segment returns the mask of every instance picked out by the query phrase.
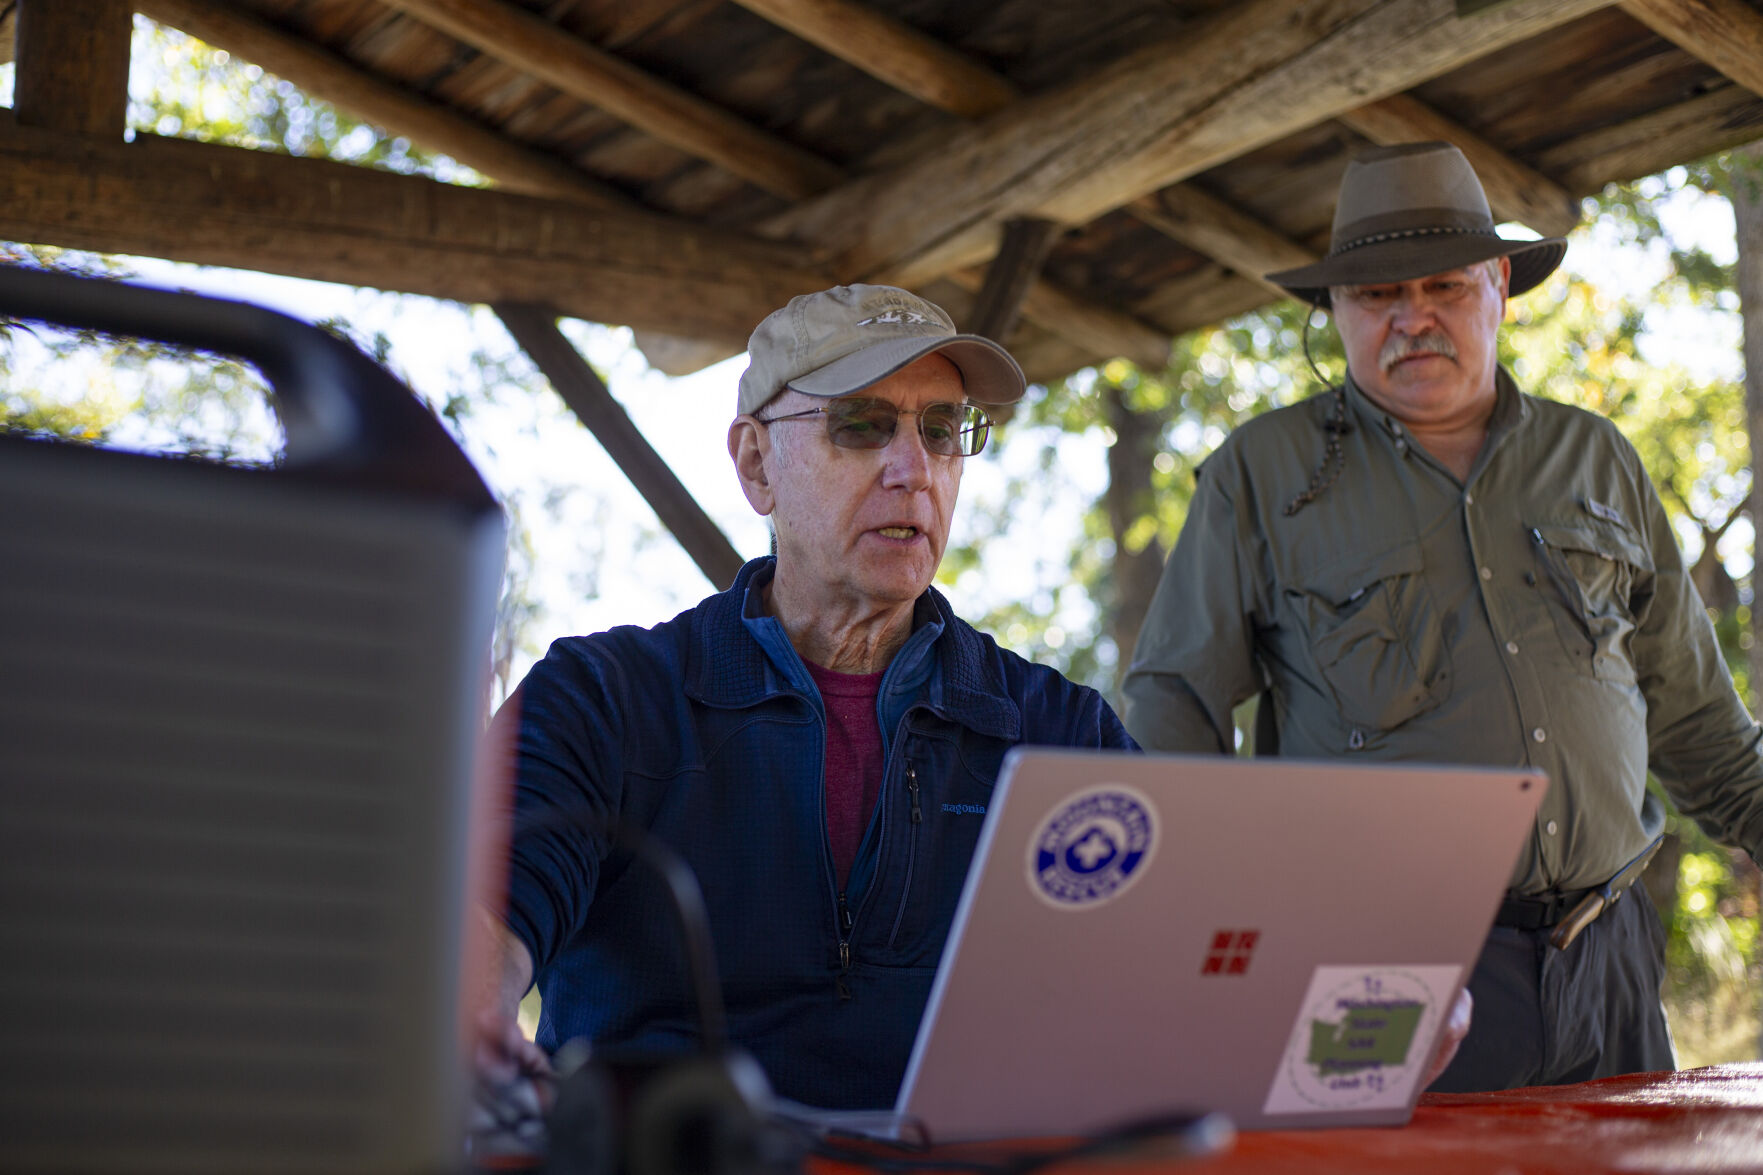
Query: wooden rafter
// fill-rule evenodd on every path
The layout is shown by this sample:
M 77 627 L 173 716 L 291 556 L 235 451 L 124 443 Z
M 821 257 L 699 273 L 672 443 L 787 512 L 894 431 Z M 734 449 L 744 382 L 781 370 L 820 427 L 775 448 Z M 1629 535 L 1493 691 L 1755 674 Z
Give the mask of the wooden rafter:
M 1021 95 L 1010 81 L 884 13 L 847 0 L 737 0 L 742 6 L 799 35 L 830 54 L 931 105 L 971 121 L 989 116 L 1017 101 Z M 1156 368 L 1167 362 L 1169 339 L 1119 310 L 1088 302 L 1036 276 L 1018 295 L 1021 316 L 1073 343 L 1092 356 L 1125 356 L 1144 366 Z M 985 282 L 973 273 L 948 274 L 970 291 L 979 291 Z
M 305 90 L 385 130 L 447 154 L 492 178 L 501 188 L 522 194 L 565 198 L 600 207 L 630 207 L 619 195 L 542 151 L 521 146 L 494 131 L 393 84 L 332 53 L 238 9 L 226 0 L 136 0 L 136 8 L 152 19 L 181 30 L 292 81 Z M 1159 351 L 1146 343 L 1157 333 L 1118 311 L 1091 305 L 1080 315 L 1073 314 L 1072 297 L 1059 291 L 1047 291 L 1047 296 L 1026 301 L 1023 313 L 1047 330 L 1064 331 L 1083 346 L 1111 342 L 1118 350 L 1097 350 L 1097 354 L 1125 354 L 1145 363 Z M 658 368 L 678 375 L 693 371 L 741 349 L 730 337 L 702 341 L 645 330 L 638 343 Z
M 1085 362 L 1098 357 L 1124 357 L 1144 368 L 1159 369 L 1167 362 L 1172 335 L 1134 316 L 1102 308 L 1044 278 L 1032 284 L 1023 298 L 1022 315 L 1035 324 L 1058 323 L 1057 329 L 1048 331 L 1075 348 Z M 983 287 L 987 271 L 982 266 L 950 272 L 947 281 L 975 295 Z
M 405 90 L 304 39 L 289 34 L 226 0 L 134 0 L 135 8 L 153 20 L 175 28 L 293 82 L 303 90 L 393 134 L 403 135 L 431 150 L 440 151 L 495 180 L 500 187 L 523 194 L 571 199 L 595 207 L 628 206 L 614 191 L 543 152 L 523 146 L 440 105 Z
M 1763 94 L 1763 13 L 1740 0 L 1623 0 L 1622 9 L 1658 33 L 1754 93 Z
M 1470 162 L 1481 181 L 1497 220 L 1521 222 L 1545 236 L 1563 236 L 1579 222 L 1579 201 L 1554 180 L 1507 154 L 1495 145 L 1410 96 L 1398 95 L 1341 113 L 1339 121 L 1375 143 L 1384 144 L 1424 140 L 1446 140 L 1456 145 Z
M 1671 166 L 1763 138 L 1763 100 L 1744 87 L 1729 85 L 1695 98 L 1616 125 L 1601 128 L 1539 152 L 1537 163 L 1575 191 L 1596 191 L 1607 183 L 1653 174 Z
M 982 260 L 996 247 L 999 223 L 1016 215 L 1040 216 L 1067 224 L 1086 224 L 1100 214 L 1323 119 L 1404 89 L 1605 6 L 1611 0 L 1513 0 L 1487 12 L 1460 20 L 1449 0 L 1254 0 L 1230 7 L 1180 38 L 1135 52 L 1091 78 L 1025 99 L 890 172 L 855 182 L 775 219 L 769 231 L 793 233 L 834 251 L 840 275 L 912 284 Z M 927 207 L 921 193 L 935 186 L 940 199 Z
M 731 113 L 652 76 L 623 60 L 563 31 L 541 17 L 504 0 L 380 0 L 385 3 L 626 122 L 659 139 L 785 198 L 801 199 L 835 186 L 844 176 L 832 163 L 764 132 Z
M 736 0 L 740 5 L 909 95 L 933 106 L 965 118 L 978 119 L 1010 104 L 1018 94 L 1008 81 L 882 11 L 847 0 Z
M 556 326 L 557 312 L 551 307 L 502 303 L 493 308 L 512 336 L 535 363 L 561 398 L 586 426 L 713 585 L 720 590 L 731 584 L 744 561 L 715 522 L 706 514 L 581 355 Z
M 1138 219 L 1200 253 L 1213 258 L 1280 298 L 1287 296 L 1286 291 L 1263 278 L 1266 273 L 1306 265 L 1318 259 L 1316 252 L 1290 239 L 1235 207 L 1188 182 L 1134 200 L 1128 208 Z
M 343 164 L 143 135 L 128 143 L 14 127 L 0 111 L 0 238 L 251 269 L 474 302 L 537 302 L 578 318 L 743 343 L 755 322 L 792 296 L 828 285 L 827 275 L 789 247 L 646 212 L 593 209 L 580 204 L 457 186 Z
M 13 111 L 20 124 L 62 131 L 121 139 L 125 128 L 133 9 L 128 0 L 30 0 L 17 9 L 15 48 L 17 60 Z

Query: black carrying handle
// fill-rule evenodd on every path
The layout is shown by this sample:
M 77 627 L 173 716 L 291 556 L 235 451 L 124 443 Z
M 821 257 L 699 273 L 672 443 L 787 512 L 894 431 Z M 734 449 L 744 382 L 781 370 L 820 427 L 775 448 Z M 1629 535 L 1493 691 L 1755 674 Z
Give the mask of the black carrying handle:
M 151 340 L 225 354 L 253 363 L 270 385 L 286 438 L 285 469 L 328 480 L 448 498 L 475 509 L 498 507 L 481 477 L 432 413 L 396 378 L 348 342 L 290 316 L 252 304 L 99 278 L 78 277 L 12 265 L 0 265 L 0 315 Z

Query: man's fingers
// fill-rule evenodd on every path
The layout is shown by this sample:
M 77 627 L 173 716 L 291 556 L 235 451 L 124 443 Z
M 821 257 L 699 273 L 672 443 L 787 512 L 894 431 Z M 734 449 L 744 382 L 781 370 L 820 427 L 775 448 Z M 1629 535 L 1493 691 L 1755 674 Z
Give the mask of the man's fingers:
M 1468 989 L 1464 988 L 1458 995 L 1449 1012 L 1432 1061 L 1423 1079 L 1422 1087 L 1428 1086 L 1442 1074 L 1454 1058 L 1462 1042 L 1468 1034 L 1473 1016 L 1473 997 Z

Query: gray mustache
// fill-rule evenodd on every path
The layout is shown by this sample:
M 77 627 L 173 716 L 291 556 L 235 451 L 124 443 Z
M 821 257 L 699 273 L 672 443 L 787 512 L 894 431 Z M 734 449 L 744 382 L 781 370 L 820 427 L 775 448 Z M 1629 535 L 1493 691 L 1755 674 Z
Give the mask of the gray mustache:
M 1396 363 L 1413 356 L 1429 354 L 1437 354 L 1452 360 L 1457 359 L 1457 352 L 1450 339 L 1441 332 L 1429 331 L 1415 336 L 1392 336 L 1380 351 L 1379 360 L 1380 369 L 1386 372 Z

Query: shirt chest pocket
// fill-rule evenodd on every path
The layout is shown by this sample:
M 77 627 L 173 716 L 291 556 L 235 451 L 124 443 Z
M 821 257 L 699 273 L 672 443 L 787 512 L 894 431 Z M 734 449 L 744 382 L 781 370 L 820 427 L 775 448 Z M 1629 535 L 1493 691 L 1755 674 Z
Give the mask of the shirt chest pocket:
M 1301 586 L 1286 590 L 1287 598 L 1306 634 L 1310 652 L 1343 720 L 1357 728 L 1391 730 L 1438 704 L 1449 692 L 1448 660 L 1436 607 L 1426 584 L 1420 547 L 1409 543 L 1370 558 L 1356 556 L 1299 576 Z
M 1613 530 L 1580 525 L 1538 524 L 1530 532 L 1544 574 L 1543 583 L 1552 604 L 1550 611 L 1558 634 L 1573 666 L 1588 676 L 1626 682 L 1636 680 L 1629 639 L 1636 626 L 1633 601 L 1644 580 L 1650 580 L 1654 570 L 1649 554 L 1637 542 Z

